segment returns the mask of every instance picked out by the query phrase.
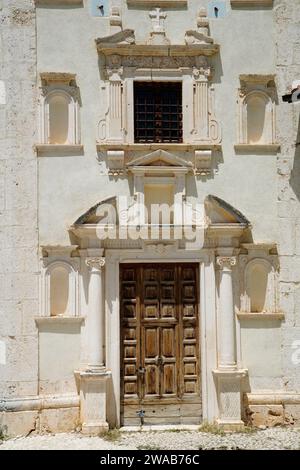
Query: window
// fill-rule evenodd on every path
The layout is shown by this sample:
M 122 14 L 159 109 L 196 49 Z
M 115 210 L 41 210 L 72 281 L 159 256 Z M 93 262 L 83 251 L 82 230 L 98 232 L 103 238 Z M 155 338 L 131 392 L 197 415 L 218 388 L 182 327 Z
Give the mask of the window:
M 165 83 L 159 82 L 153 83 L 135 82 L 134 87 L 134 121 L 135 143 L 178 143 L 182 142 L 182 83 Z

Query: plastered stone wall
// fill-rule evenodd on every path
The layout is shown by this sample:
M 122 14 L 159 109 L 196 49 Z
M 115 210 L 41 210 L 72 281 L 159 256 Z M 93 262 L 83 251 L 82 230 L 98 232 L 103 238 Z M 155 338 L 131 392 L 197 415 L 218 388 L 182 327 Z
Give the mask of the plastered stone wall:
M 0 7 L 0 175 L 0 244 L 1 248 L 0 265 L 0 378 L 0 397 L 6 397 L 36 395 L 37 391 L 38 359 L 38 343 L 36 327 L 33 319 L 38 313 L 38 275 L 37 252 L 38 242 L 37 219 L 37 159 L 32 147 L 36 140 L 36 37 L 35 32 L 36 18 L 33 0 L 0 0 Z
M 299 357 L 296 353 L 296 342 L 300 343 L 300 248 L 299 244 L 300 224 L 300 124 L 299 118 L 300 112 L 299 104 L 287 104 L 282 102 L 281 96 L 285 94 L 294 80 L 299 79 L 300 73 L 300 42 L 299 38 L 300 22 L 300 2 L 294 1 L 274 0 L 274 14 L 276 46 L 276 72 L 279 101 L 277 109 L 277 123 L 278 135 L 281 146 L 281 152 L 278 156 L 277 163 L 277 175 L 278 197 L 277 204 L 279 228 L 279 249 L 281 269 L 280 276 L 281 306 L 286 315 L 286 320 L 282 327 L 283 342 L 282 351 L 283 387 L 288 390 L 300 390 L 300 370 Z

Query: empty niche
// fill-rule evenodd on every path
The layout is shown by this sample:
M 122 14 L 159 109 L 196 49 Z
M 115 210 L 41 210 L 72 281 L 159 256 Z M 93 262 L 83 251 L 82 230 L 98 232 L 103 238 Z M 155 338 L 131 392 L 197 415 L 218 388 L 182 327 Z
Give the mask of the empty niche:
M 272 280 L 273 271 L 272 266 L 268 261 L 261 259 L 256 259 L 249 262 L 246 268 L 245 275 L 246 294 L 248 302 L 248 306 L 247 310 L 252 313 L 268 312 L 272 311 L 272 305 L 274 305 L 274 301 L 273 297 L 275 296 L 274 288 Z
M 48 100 L 49 108 L 49 144 L 69 144 L 69 115 L 70 99 L 67 94 L 61 93 L 54 93 L 50 96 Z
M 269 98 L 262 94 L 254 93 L 248 97 L 247 102 L 247 143 L 252 144 L 267 143 L 267 128 L 270 123 L 270 116 L 268 116 L 268 106 Z
M 53 316 L 68 314 L 69 300 L 69 271 L 63 266 L 56 266 L 51 270 L 50 275 L 50 315 Z

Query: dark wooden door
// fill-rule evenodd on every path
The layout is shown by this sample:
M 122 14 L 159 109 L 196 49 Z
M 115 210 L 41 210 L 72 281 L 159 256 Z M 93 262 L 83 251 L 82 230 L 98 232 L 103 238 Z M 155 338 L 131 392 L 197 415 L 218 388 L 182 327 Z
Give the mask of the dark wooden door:
M 159 423 L 201 423 L 201 410 L 199 352 L 199 318 L 198 309 L 199 297 L 198 288 L 199 284 L 197 264 L 128 264 L 120 266 L 121 336 L 121 412 L 122 424 L 129 425 L 140 424 L 139 411 L 144 410 L 144 424 Z

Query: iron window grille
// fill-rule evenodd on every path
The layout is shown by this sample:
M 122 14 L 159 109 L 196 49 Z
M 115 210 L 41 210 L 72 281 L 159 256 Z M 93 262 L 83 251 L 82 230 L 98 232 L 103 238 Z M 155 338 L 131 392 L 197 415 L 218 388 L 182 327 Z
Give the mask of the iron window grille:
M 149 83 L 141 82 L 134 82 L 134 134 L 136 143 L 182 143 L 182 84 L 177 82 L 153 82 Z

